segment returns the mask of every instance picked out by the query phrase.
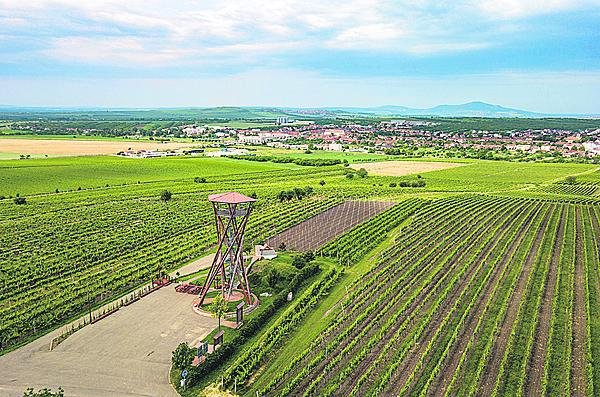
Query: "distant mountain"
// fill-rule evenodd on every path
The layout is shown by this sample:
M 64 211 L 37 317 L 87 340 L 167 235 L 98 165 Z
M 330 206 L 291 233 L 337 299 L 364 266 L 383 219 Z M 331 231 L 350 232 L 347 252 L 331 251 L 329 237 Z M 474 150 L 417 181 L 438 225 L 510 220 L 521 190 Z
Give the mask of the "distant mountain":
M 454 105 L 440 105 L 429 108 L 411 108 L 402 106 L 388 105 L 376 107 L 361 108 L 353 107 L 326 108 L 326 110 L 356 114 L 382 115 L 391 116 L 426 116 L 449 117 L 546 117 L 551 115 L 510 108 L 483 102 L 469 102 L 469 103 Z
M 477 117 L 500 118 L 504 117 L 525 118 L 556 117 L 591 117 L 583 114 L 545 114 L 500 106 L 483 102 L 471 102 L 457 105 L 444 104 L 429 108 L 413 108 L 395 105 L 388 105 L 373 107 L 324 107 L 306 108 L 251 106 L 244 106 L 156 108 L 122 108 L 80 107 L 24 107 L 4 105 L 0 105 L 0 117 L 8 120 L 33 118 L 63 120 L 82 120 L 86 119 L 101 120 L 183 120 L 189 121 L 200 120 L 272 120 L 280 116 L 287 116 L 305 119 L 347 117 L 357 116 L 370 117 L 380 116 L 389 117 Z

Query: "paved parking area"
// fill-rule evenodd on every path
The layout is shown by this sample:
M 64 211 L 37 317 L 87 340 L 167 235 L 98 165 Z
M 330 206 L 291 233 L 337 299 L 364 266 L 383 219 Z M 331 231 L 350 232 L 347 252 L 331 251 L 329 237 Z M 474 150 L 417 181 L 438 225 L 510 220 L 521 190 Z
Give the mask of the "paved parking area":
M 87 396 L 91 397 L 110 396 L 178 396 L 169 384 L 168 377 L 172 352 L 181 341 L 196 343 L 217 326 L 217 320 L 193 313 L 192 305 L 195 295 L 177 293 L 172 285 L 154 292 L 93 325 L 87 326 L 72 335 L 53 350 L 49 351 L 50 340 L 58 334 L 53 332 L 17 350 L 0 357 L 0 396 L 21 396 L 27 387 L 63 387 L 66 396 Z

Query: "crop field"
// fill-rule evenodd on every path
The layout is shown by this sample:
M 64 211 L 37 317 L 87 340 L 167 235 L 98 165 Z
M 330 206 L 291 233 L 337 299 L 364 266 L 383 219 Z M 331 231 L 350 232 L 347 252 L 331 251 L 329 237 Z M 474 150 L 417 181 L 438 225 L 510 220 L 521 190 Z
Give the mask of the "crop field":
M 324 244 L 360 223 L 368 219 L 393 206 L 393 202 L 367 201 L 347 201 L 319 214 L 280 233 L 268 239 L 266 243 L 273 247 L 280 247 L 282 243 L 286 248 L 301 252 L 310 251 L 320 248 Z
M 462 166 L 401 176 L 375 175 L 348 178 L 355 171 L 342 165 L 317 167 L 211 158 L 126 159 L 98 156 L 4 161 L 0 165 L 0 319 L 0 352 L 9 351 L 85 313 L 88 307 L 105 304 L 163 272 L 174 271 L 212 251 L 216 240 L 212 211 L 206 199 L 212 192 L 235 191 L 258 197 L 247 230 L 245 251 L 267 240 L 276 250 L 282 241 L 290 251 L 281 257 L 294 258 L 295 251 L 314 250 L 332 264 L 262 328 L 244 347 L 221 366 L 224 385 L 246 395 L 441 395 L 597 395 L 600 387 L 600 200 L 591 187 L 600 184 L 598 166 L 582 164 L 552 164 L 463 161 Z M 311 186 L 308 196 L 280 201 L 280 192 Z M 399 181 L 424 180 L 425 186 L 401 188 Z M 564 180 L 571 175 L 578 180 L 566 190 Z M 173 194 L 165 203 L 160 197 L 165 189 Z M 201 390 L 190 389 L 184 395 L 201 395 Z M 24 206 L 15 201 L 17 194 L 26 199 Z
M 147 141 L 87 140 L 82 139 L 72 140 L 42 139 L 18 139 L 4 138 L 0 140 L 0 152 L 19 154 L 76 156 L 89 155 L 115 154 L 121 151 L 131 150 L 173 150 L 192 146 L 192 143 L 174 142 L 164 142 L 166 143 Z
M 514 395 L 524 391 L 533 395 L 593 395 L 599 372 L 592 363 L 599 353 L 595 313 L 599 309 L 598 254 L 600 235 L 600 209 L 596 206 L 563 204 L 559 202 L 475 196 L 465 196 L 435 201 L 419 210 L 414 219 L 366 275 L 353 286 L 342 311 L 308 348 L 260 389 L 259 395 L 340 395 Z
M 419 162 L 403 161 L 388 161 L 384 162 L 377 162 L 356 164 L 351 167 L 356 169 L 363 168 L 374 175 L 395 176 L 400 176 L 414 174 L 446 169 L 460 166 L 465 164 L 446 162 L 429 162 L 423 161 Z
M 15 213 L 12 201 L 5 200 L 0 207 L 0 261 L 3 270 L 0 279 L 0 315 L 2 319 L 0 330 L 2 346 L 8 346 L 56 324 L 83 309 L 90 302 L 100 301 L 148 280 L 159 271 L 182 265 L 206 252 L 214 245 L 215 237 L 213 227 L 212 211 L 205 197 L 210 193 L 233 187 L 248 189 L 249 184 L 266 199 L 258 203 L 249 228 L 248 241 L 258 241 L 289 227 L 300 220 L 313 216 L 341 202 L 340 198 L 312 197 L 284 204 L 268 198 L 277 194 L 264 183 L 261 187 L 257 180 L 264 180 L 266 173 L 253 176 L 231 177 L 204 184 L 185 183 L 172 202 L 164 203 L 158 199 L 161 183 L 134 185 L 134 189 L 107 189 L 102 193 L 94 191 L 78 191 L 67 194 L 39 196 Z M 285 180 L 295 174 L 287 172 L 274 171 L 269 177 L 270 181 Z M 33 304 L 41 301 L 45 304 Z
M 568 195 L 593 196 L 598 194 L 598 185 L 589 183 L 568 184 L 564 183 L 556 183 L 540 188 L 540 191 L 550 193 L 562 195 Z

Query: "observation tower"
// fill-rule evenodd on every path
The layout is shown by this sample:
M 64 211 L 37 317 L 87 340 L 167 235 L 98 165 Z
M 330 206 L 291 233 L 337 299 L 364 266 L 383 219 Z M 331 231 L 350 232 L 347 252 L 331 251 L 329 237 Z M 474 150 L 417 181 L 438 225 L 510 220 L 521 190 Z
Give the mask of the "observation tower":
M 209 195 L 208 199 L 212 204 L 215 217 L 217 233 L 217 250 L 207 277 L 201 290 L 199 305 L 203 304 L 206 295 L 210 288 L 221 289 L 222 297 L 230 301 L 234 291 L 241 291 L 248 306 L 252 304 L 252 297 L 243 257 L 243 246 L 245 230 L 255 199 L 236 192 L 228 192 Z

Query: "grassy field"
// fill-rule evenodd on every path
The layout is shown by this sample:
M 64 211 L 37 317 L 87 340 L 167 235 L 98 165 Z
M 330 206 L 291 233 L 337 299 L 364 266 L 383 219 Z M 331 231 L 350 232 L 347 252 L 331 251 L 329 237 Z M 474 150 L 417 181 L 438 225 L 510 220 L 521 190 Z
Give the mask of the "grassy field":
M 7 196 L 19 193 L 23 195 L 52 192 L 56 189 L 62 191 L 91 188 L 120 185 L 164 181 L 175 181 L 197 177 L 209 177 L 250 172 L 258 172 L 283 169 L 297 169 L 299 166 L 267 163 L 249 163 L 226 159 L 202 158 L 170 158 L 134 159 L 111 156 L 93 156 L 91 157 L 72 157 L 9 161 L 0 162 L 1 195 Z
M 248 229 L 247 244 L 252 245 L 349 199 L 383 199 L 407 203 L 406 211 L 396 206 L 393 219 L 383 213 L 341 239 L 334 249 L 323 253 L 333 257 L 331 268 L 344 271 L 344 275 L 325 276 L 305 287 L 317 297 L 299 297 L 309 308 L 301 316 L 285 310 L 268 321 L 258 335 L 247 342 L 261 360 L 238 353 L 224 364 L 228 387 L 235 378 L 241 391 L 250 395 L 302 391 L 314 395 L 364 395 L 403 390 L 410 394 L 426 393 L 438 387 L 460 395 L 467 391 L 504 394 L 523 388 L 554 392 L 560 383 L 569 378 L 569 390 L 595 390 L 598 368 L 589 357 L 600 357 L 597 341 L 598 281 L 597 253 L 599 202 L 592 185 L 600 184 L 599 173 L 594 165 L 520 163 L 492 161 L 461 161 L 461 167 L 397 176 L 360 176 L 348 166 L 315 167 L 217 158 L 177 158 L 137 159 L 98 156 L 4 161 L 0 164 L 0 202 L 0 341 L 2 350 L 31 339 L 84 310 L 90 295 L 95 303 L 106 302 L 164 270 L 174 270 L 213 249 L 216 237 L 207 194 L 233 190 L 259 196 Z M 318 152 L 291 154 L 300 157 L 350 158 L 355 161 L 382 159 L 385 155 Z M 277 197 L 282 190 L 312 186 L 311 196 L 282 202 Z M 531 370 L 546 356 L 555 364 L 533 377 Z M 583 186 L 565 191 L 561 183 L 570 175 Z M 387 356 L 382 340 L 395 341 L 398 350 Z M 174 193 L 170 202 L 162 202 L 158 197 L 165 188 Z M 261 335 L 278 336 L 272 346 L 260 342 Z M 25 195 L 27 204 L 19 205 L 7 196 Z M 424 181 L 423 187 L 402 187 L 401 182 Z M 491 336 L 498 332 L 508 335 L 502 342 Z M 548 343 L 541 345 L 533 342 L 535 335 Z M 460 335 L 477 335 L 472 342 Z

